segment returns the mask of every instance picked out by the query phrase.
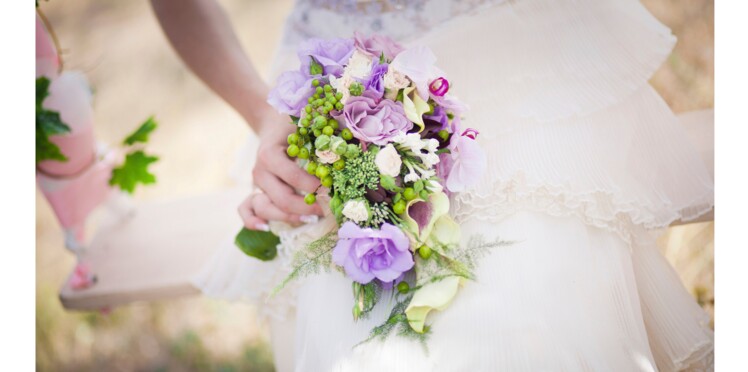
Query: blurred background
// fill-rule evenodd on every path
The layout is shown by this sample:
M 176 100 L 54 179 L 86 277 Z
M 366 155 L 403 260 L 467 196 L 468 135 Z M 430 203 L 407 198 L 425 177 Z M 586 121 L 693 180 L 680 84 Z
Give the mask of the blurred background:
M 40 7 L 50 22 L 61 46 L 65 69 L 84 71 L 94 89 L 95 130 L 99 141 L 117 143 L 150 115 L 155 115 L 161 124 L 147 147 L 161 159 L 151 168 L 158 178 L 157 185 L 138 189 L 134 198 L 145 201 L 176 198 L 210 191 L 231 184 L 226 172 L 249 129 L 236 114 L 187 70 L 167 43 L 146 1 L 40 1 Z M 248 304 L 231 303 L 199 297 L 129 305 L 107 312 L 66 312 L 59 302 L 58 291 L 75 265 L 74 257 L 64 247 L 64 237 L 46 200 L 37 191 L 36 204 L 36 362 L 39 371 L 137 370 L 156 371 L 202 370 L 209 371 L 273 371 L 271 353 L 267 343 L 267 330 L 256 323 L 256 310 Z M 651 81 L 676 113 L 714 107 L 714 8 L 712 0 L 643 0 L 644 5 L 677 35 L 678 42 L 672 54 Z M 713 315 L 714 298 L 713 289 L 713 222 L 669 230 L 661 240 L 663 252 L 676 269 L 689 290 L 704 308 Z M 284 18 L 292 6 L 292 0 L 220 0 L 226 9 L 241 41 L 253 62 L 264 72 L 268 69 L 281 31 Z

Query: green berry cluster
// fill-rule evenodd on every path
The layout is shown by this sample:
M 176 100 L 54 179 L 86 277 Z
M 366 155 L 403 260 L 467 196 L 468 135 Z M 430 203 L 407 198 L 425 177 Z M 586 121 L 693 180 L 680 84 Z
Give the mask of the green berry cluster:
M 333 186 L 332 170 L 340 171 L 346 167 L 346 159 L 351 159 L 357 157 L 361 151 L 358 143 L 352 143 L 354 140 L 352 132 L 346 128 L 341 128 L 340 123 L 331 115 L 336 111 L 341 111 L 344 107 L 341 101 L 343 94 L 335 91 L 330 84 L 319 79 L 314 79 L 310 82 L 315 92 L 307 99 L 307 105 L 301 110 L 300 117 L 293 119 L 297 129 L 287 137 L 288 144 L 287 151 L 288 156 L 304 160 L 306 171 L 320 179 L 321 185 L 329 188 Z M 318 161 L 315 150 L 325 151 L 330 150 L 336 153 L 340 158 L 332 164 L 324 164 Z M 305 201 L 309 204 L 316 203 L 316 194 L 312 193 L 306 196 Z

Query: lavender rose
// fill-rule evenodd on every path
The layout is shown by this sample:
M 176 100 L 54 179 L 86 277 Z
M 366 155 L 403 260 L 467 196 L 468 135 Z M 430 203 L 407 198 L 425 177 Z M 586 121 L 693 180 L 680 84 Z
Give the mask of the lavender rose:
M 364 85 L 365 89 L 377 93 L 377 96 L 381 98 L 384 94 L 384 77 L 388 70 L 388 64 L 385 63 L 381 64 L 378 63 L 378 60 L 374 60 L 370 74 Z
M 385 283 L 392 282 L 414 266 L 414 261 L 409 248 L 409 238 L 397 227 L 387 223 L 383 224 L 380 230 L 375 230 L 371 228 L 362 228 L 350 221 L 343 224 L 338 233 L 339 240 L 332 253 L 332 259 L 334 263 L 344 268 L 347 275 L 353 280 L 362 284 L 366 284 L 376 278 Z
M 278 78 L 276 86 L 271 90 L 268 96 L 267 102 L 279 112 L 291 115 L 298 116 L 302 108 L 307 104 L 307 100 L 314 92 L 311 82 L 311 78 L 298 71 L 291 71 L 282 73 Z
M 404 49 L 400 44 L 385 36 L 375 34 L 370 37 L 366 37 L 360 33 L 356 32 L 354 34 L 355 46 L 360 50 L 374 57 L 378 57 L 383 53 L 386 59 L 391 60 L 395 58 Z
M 388 100 L 382 100 L 377 102 L 372 93 L 367 91 L 363 96 L 355 96 L 348 99 L 342 112 L 337 117 L 338 121 L 343 121 L 351 131 L 354 137 L 365 143 L 373 143 L 379 145 L 384 145 L 392 141 L 393 137 L 402 132 L 407 132 L 413 128 L 413 123 L 406 118 L 404 110 L 401 103 Z
M 309 77 L 310 73 L 311 56 L 323 66 L 323 75 L 332 74 L 339 78 L 343 72 L 343 66 L 347 63 L 355 49 L 351 39 L 323 39 L 313 38 L 301 43 L 299 48 L 297 54 L 301 62 L 301 71 Z

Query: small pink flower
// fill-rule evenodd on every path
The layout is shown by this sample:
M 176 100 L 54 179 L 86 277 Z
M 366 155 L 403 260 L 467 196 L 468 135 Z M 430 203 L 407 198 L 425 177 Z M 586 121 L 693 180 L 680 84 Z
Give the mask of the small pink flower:
M 443 97 L 449 90 L 449 84 L 448 80 L 443 77 L 439 77 L 438 79 L 433 80 L 429 86 L 429 89 L 432 94 L 436 96 Z
M 460 135 L 453 135 L 450 141 L 449 147 L 452 166 L 447 175 L 446 180 L 446 188 L 451 192 L 459 192 L 463 191 L 479 182 L 483 175 L 487 166 L 487 159 L 485 154 L 480 146 L 475 139 L 479 131 L 472 129 L 467 129 Z

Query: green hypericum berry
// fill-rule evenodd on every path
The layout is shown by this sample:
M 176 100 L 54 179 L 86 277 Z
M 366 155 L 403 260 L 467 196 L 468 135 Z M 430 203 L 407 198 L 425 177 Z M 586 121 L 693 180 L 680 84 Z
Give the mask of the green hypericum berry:
M 409 290 L 410 288 L 408 283 L 404 281 L 400 281 L 402 282 L 398 283 L 397 288 L 398 292 L 402 294 L 406 294 Z
M 307 165 L 306 169 L 308 173 L 313 175 L 316 174 L 317 164 L 316 162 L 310 161 Z
M 315 203 L 316 201 L 316 195 L 313 193 L 309 193 L 311 194 L 307 194 L 304 198 L 304 200 L 306 204 L 311 205 Z
M 407 187 L 403 192 L 403 196 L 407 202 L 408 201 L 414 200 L 417 196 L 417 194 L 413 188 L 409 187 Z
M 341 92 L 339 92 L 335 94 L 335 96 L 338 101 L 342 99 L 343 97 L 343 93 Z
M 313 79 L 312 82 L 312 86 L 314 87 L 318 87 L 320 83 L 318 79 Z
M 289 145 L 296 144 L 298 141 L 300 137 L 299 136 L 297 133 L 290 133 L 287 138 L 287 142 Z
M 287 149 L 287 154 L 291 157 L 296 157 L 299 153 L 300 149 L 299 148 L 296 144 L 291 144 L 293 145 L 289 145 Z
M 304 109 L 306 113 L 311 113 L 313 108 L 312 107 L 311 105 L 306 105 Z
M 313 131 L 314 136 L 317 137 L 321 136 L 322 135 L 322 131 L 320 129 L 314 128 Z
M 446 130 L 441 130 L 438 132 L 438 136 L 444 141 L 446 141 L 449 137 L 449 132 Z
M 323 107 L 322 109 L 322 113 L 326 115 L 330 112 L 330 108 L 329 110 L 327 107 Z
M 346 128 L 342 130 L 341 134 L 340 134 L 343 139 L 347 141 L 351 140 L 353 137 L 353 135 L 350 129 Z
M 337 102 L 335 105 L 335 109 L 339 111 L 343 109 L 344 107 L 344 106 L 341 102 Z
M 334 130 L 333 128 L 329 126 L 325 126 L 322 131 L 324 135 L 332 136 L 334 132 Z
M 322 87 L 317 86 L 315 90 L 315 93 L 319 95 L 322 95 L 323 91 L 324 91 Z
M 298 129 L 298 133 L 303 136 L 306 136 L 308 133 L 308 129 L 306 127 L 302 127 Z
M 309 97 L 307 100 L 307 101 L 310 105 L 312 103 L 314 99 L 313 97 Z
M 329 84 L 325 84 L 327 85 L 324 85 L 324 92 L 326 92 L 326 93 L 331 91 L 332 89 L 332 88 Z
M 338 121 L 332 118 L 331 118 L 327 120 L 327 125 L 333 128 L 334 129 L 338 129 L 339 127 L 339 125 Z
M 321 182 L 322 186 L 330 188 L 333 184 L 333 180 L 332 176 L 328 175 L 323 178 L 322 178 Z
M 393 205 L 393 212 L 399 215 L 400 215 L 404 213 L 406 208 L 406 204 L 404 200 L 401 199 Z
M 310 123 L 309 119 L 306 117 L 300 120 L 301 127 L 308 127 Z
M 315 109 L 313 112 L 312 110 L 311 117 L 313 118 L 317 118 L 315 117 L 319 116 L 319 114 Z
M 298 158 L 303 159 L 308 159 L 310 154 L 309 155 L 309 150 L 305 147 L 301 147 L 298 154 Z
M 318 178 L 322 179 L 327 176 L 329 175 L 329 168 L 325 165 L 318 165 L 315 173 Z
M 350 94 L 354 96 L 360 96 L 363 92 L 363 86 L 361 83 L 355 82 L 354 83 L 350 85 L 349 90 Z
M 327 123 L 327 118 L 323 116 L 318 116 L 313 119 L 313 124 L 314 128 L 320 129 L 324 127 Z
M 312 97 L 315 101 L 320 98 L 319 94 L 315 93 Z
M 342 170 L 345 166 L 345 162 L 343 159 L 339 159 L 333 163 L 333 168 L 337 170 Z M 342 147 L 341 145 L 340 147 Z
M 338 145 L 338 146 L 334 148 L 334 152 L 338 155 L 341 156 L 345 155 L 348 150 L 348 149 L 346 145 Z
M 426 259 L 430 258 L 431 254 L 432 256 L 432 252 L 431 248 L 425 245 L 422 245 L 418 250 L 418 252 L 421 258 Z

